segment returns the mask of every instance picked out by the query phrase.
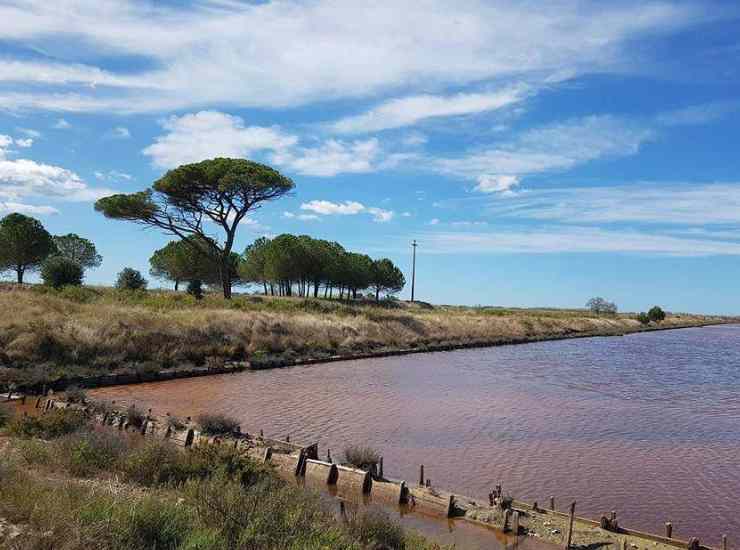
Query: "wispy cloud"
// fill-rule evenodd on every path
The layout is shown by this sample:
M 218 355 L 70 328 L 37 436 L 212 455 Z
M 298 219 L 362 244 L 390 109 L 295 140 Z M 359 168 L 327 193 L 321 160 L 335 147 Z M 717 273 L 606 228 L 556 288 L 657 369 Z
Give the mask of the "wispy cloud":
M 720 119 L 731 113 L 740 109 L 740 102 L 736 101 L 720 101 L 690 106 L 662 113 L 656 117 L 656 122 L 666 126 L 682 126 L 707 124 Z
M 637 153 L 642 144 L 653 138 L 655 132 L 642 124 L 609 115 L 600 115 L 574 119 L 528 130 L 511 140 L 458 157 L 433 159 L 433 166 L 438 172 L 475 180 L 479 191 L 487 192 L 508 190 L 519 182 L 519 178 L 527 175 L 568 169 L 600 158 L 625 156 Z
M 524 219 L 575 224 L 634 223 L 646 224 L 691 225 L 724 224 L 740 225 L 740 183 L 703 184 L 639 182 L 634 184 L 606 187 L 583 187 L 531 190 L 512 197 L 499 199 L 488 204 L 486 210 L 493 219 Z
M 338 133 L 365 133 L 413 125 L 426 119 L 473 114 L 499 109 L 519 103 L 528 95 L 529 87 L 522 84 L 497 91 L 478 93 L 462 93 L 451 95 L 417 95 L 389 100 L 362 114 L 343 118 L 331 124 L 330 129 Z
M 226 104 L 245 107 L 298 105 L 329 99 L 385 95 L 414 86 L 420 92 L 504 78 L 628 70 L 639 65 L 627 52 L 633 40 L 679 29 L 707 18 L 706 10 L 685 3 L 653 2 L 585 3 L 572 1 L 539 4 L 537 10 L 512 0 L 497 2 L 473 0 L 455 6 L 455 17 L 450 17 L 449 3 L 439 0 L 422 3 L 400 3 L 390 0 L 337 3 L 330 0 L 270 2 L 242 2 L 202 0 L 188 4 L 149 4 L 131 0 L 108 2 L 82 0 L 60 6 L 46 0 L 28 0 L 0 5 L 0 32 L 7 43 L 29 44 L 51 49 L 63 36 L 70 45 L 65 56 L 70 62 L 50 62 L 45 59 L 9 58 L 0 63 L 0 78 L 11 90 L 2 97 L 4 108 L 34 108 L 64 111 L 101 111 L 114 108 L 121 112 L 201 108 L 205 105 Z M 145 70 L 130 71 L 118 62 L 107 68 L 88 64 L 99 51 L 113 61 L 135 57 L 144 60 Z
M 617 253 L 684 256 L 740 255 L 740 242 L 716 240 L 709 238 L 685 238 L 634 230 L 609 230 L 598 228 L 551 226 L 532 229 L 520 228 L 498 228 L 494 231 L 484 232 L 428 232 L 417 234 L 416 238 L 422 242 L 426 253 L 449 254 L 507 254 L 592 253 Z

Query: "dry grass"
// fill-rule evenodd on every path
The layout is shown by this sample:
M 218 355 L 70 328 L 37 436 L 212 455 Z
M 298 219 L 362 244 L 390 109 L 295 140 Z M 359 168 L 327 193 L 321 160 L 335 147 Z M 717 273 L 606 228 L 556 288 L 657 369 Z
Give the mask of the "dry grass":
M 155 368 L 246 360 L 255 361 L 277 356 L 288 358 L 313 358 L 370 351 L 484 342 L 491 343 L 589 333 L 616 333 L 639 329 L 639 323 L 632 314 L 601 318 L 579 310 L 473 308 L 397 303 L 381 307 L 367 304 L 349 305 L 330 301 L 240 296 L 229 302 L 212 295 L 199 302 L 186 294 L 158 291 L 121 293 L 114 290 L 88 287 L 55 291 L 37 287 L 18 289 L 4 285 L 0 290 L 0 309 L 14 313 L 0 318 L 0 385 L 14 377 L 23 383 L 50 379 L 73 372 L 81 374 L 135 368 Z M 662 323 L 669 326 L 713 320 L 703 316 L 671 315 Z

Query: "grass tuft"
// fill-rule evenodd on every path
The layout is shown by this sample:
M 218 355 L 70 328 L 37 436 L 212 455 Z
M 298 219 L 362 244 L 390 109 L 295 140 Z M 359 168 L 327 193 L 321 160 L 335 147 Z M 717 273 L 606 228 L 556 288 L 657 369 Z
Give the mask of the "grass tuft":
M 202 414 L 195 418 L 203 433 L 209 435 L 227 435 L 236 433 L 239 427 L 239 421 L 226 415 L 220 414 Z

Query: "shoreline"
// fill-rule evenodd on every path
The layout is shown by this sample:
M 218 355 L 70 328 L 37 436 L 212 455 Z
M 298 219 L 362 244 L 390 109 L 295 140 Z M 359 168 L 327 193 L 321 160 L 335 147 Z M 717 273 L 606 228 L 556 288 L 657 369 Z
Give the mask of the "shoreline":
M 317 357 L 289 358 L 276 356 L 239 362 L 226 363 L 222 366 L 209 366 L 115 373 L 87 376 L 76 376 L 64 377 L 46 383 L 20 384 L 12 389 L 12 393 L 23 393 L 31 395 L 41 395 L 49 390 L 62 391 L 71 386 L 77 386 L 87 389 L 163 381 L 242 372 L 249 370 L 260 370 L 315 365 L 326 363 L 361 360 L 426 353 L 432 353 L 530 344 L 544 342 L 588 338 L 618 337 L 642 333 L 739 324 L 738 320 L 718 320 L 712 321 L 693 322 L 632 328 L 626 327 L 622 331 L 611 330 L 575 332 L 564 334 L 546 334 L 516 338 L 501 337 L 495 340 L 433 344 L 409 348 L 383 349 L 365 352 Z M 3 388 L 3 393 L 10 395 L 8 388 Z

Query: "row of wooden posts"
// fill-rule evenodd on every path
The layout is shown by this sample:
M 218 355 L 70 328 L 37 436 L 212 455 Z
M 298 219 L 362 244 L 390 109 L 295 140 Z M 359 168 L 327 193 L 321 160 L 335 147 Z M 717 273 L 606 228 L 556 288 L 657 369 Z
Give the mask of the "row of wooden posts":
M 410 502 L 450 517 L 460 512 L 454 495 L 437 491 L 432 488 L 431 480 L 425 476 L 424 465 L 420 465 L 418 487 L 407 487 L 405 482 L 386 480 L 384 476 L 383 458 L 380 457 L 378 467 L 370 472 L 356 471 L 364 478 L 358 482 L 364 495 L 370 492 L 373 480 L 397 485 L 398 491 L 394 488 L 390 493 L 399 495 L 395 504 Z M 319 475 L 329 484 L 335 484 L 339 473 L 338 465 L 333 464 L 331 450 L 327 449 L 327 462 L 318 461 L 317 444 L 304 448 L 311 449 L 311 455 L 306 455 L 302 447 L 290 443 L 290 438 L 287 434 L 282 442 L 290 448 L 300 449 L 298 463 L 288 467 L 298 475 L 305 474 L 309 463 L 313 463 L 313 471 L 326 470 Z M 510 506 L 513 501 L 509 499 L 508 506 L 505 505 L 503 525 L 505 530 L 508 525 L 514 534 L 518 534 L 520 525 L 520 512 Z M 569 507 L 567 529 L 563 545 L 565 550 L 571 548 L 575 519 L 576 502 L 572 502 Z M 629 532 L 618 527 L 616 511 L 612 511 L 609 517 L 603 515 L 599 523 L 602 528 L 615 532 Z M 42 405 L 43 398 L 38 397 L 36 407 L 48 410 L 52 407 L 69 407 L 69 404 L 49 399 Z M 501 486 L 499 484 L 489 495 L 489 505 L 492 507 L 504 499 Z M 686 545 L 687 550 L 702 550 L 698 538 L 691 538 Z M 193 429 L 189 429 L 183 443 L 186 448 L 194 443 L 195 433 Z M 673 526 L 671 522 L 665 522 L 665 539 L 673 540 Z M 147 419 L 141 429 L 142 434 L 148 433 L 147 424 L 152 421 L 152 410 L 149 408 Z M 266 448 L 262 457 L 264 461 L 269 461 L 273 456 L 271 448 Z M 556 512 L 554 495 L 549 497 L 549 507 L 551 511 Z M 119 422 L 117 427 L 124 428 L 125 415 L 117 414 Z M 727 535 L 722 536 L 722 550 L 728 550 Z M 26 395 L 21 395 L 14 398 L 22 404 L 26 403 Z M 541 511 L 536 501 L 531 508 L 534 512 Z M 257 441 L 266 442 L 262 430 Z M 220 443 L 220 438 L 213 438 L 207 443 Z M 7 397 L 7 401 L 14 400 L 12 391 Z M 348 475 L 352 468 L 341 467 Z M 622 540 L 622 550 L 626 550 L 626 541 Z M 282 461 L 276 460 L 275 465 L 280 467 Z M 107 422 L 108 413 L 102 421 Z M 238 433 L 240 437 L 250 435 Z M 166 437 L 170 435 L 168 430 Z

